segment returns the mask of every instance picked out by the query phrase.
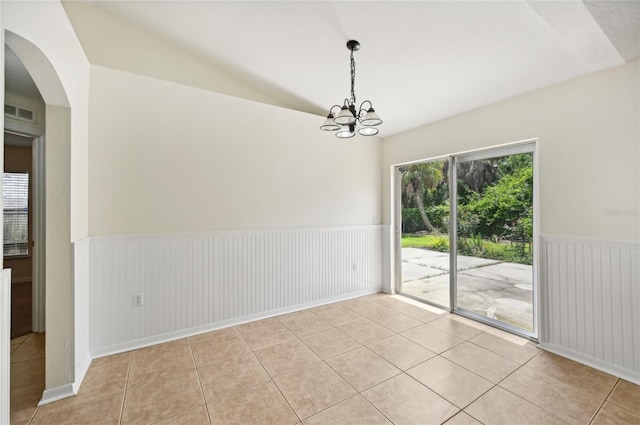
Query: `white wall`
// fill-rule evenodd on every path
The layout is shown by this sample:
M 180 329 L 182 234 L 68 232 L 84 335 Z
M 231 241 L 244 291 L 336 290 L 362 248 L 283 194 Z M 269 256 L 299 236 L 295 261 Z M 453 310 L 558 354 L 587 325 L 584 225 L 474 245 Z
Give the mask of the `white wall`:
M 91 76 L 89 183 L 89 231 L 91 235 L 141 234 L 325 226 L 370 225 L 380 214 L 380 141 L 375 138 L 356 138 L 345 141 L 318 130 L 319 117 L 151 78 L 92 65 Z
M 390 220 L 390 165 L 534 138 L 538 138 L 538 166 L 541 245 L 555 247 L 544 251 L 540 258 L 539 271 L 541 329 L 539 338 L 542 347 L 635 382 L 640 382 L 639 333 L 625 327 L 619 329 L 611 324 L 637 323 L 639 304 L 637 282 L 640 246 L 640 59 L 626 65 L 588 75 L 441 121 L 384 140 L 382 149 L 383 205 L 385 224 Z M 593 314 L 601 318 L 597 325 L 590 325 Z
M 640 240 L 640 130 L 639 126 L 640 108 L 639 84 L 640 80 L 640 61 L 636 60 L 626 65 L 595 73 L 447 119 L 384 140 L 382 165 L 383 179 L 383 215 L 385 223 L 389 223 L 389 165 L 538 137 L 539 158 L 540 232 L 544 234 L 579 236 L 618 240 Z
M 381 214 L 380 139 L 359 137 L 345 141 L 317 129 L 323 118 L 118 70 L 91 65 L 89 176 L 89 241 L 75 246 L 82 250 L 83 266 L 90 279 L 91 353 L 95 356 L 116 352 L 196 332 L 380 290 L 381 227 L 375 225 Z M 144 293 L 144 306 L 133 306 L 133 297 Z

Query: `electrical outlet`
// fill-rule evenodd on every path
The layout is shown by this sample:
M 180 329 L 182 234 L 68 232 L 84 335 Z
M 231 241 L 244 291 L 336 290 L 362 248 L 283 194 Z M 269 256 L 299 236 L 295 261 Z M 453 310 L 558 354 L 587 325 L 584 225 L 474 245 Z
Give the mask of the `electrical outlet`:
M 136 306 L 143 306 L 144 304 L 144 300 L 142 292 L 141 294 L 135 294 L 133 297 L 133 305 Z
M 354 262 L 352 266 L 354 272 L 358 270 L 358 264 Z

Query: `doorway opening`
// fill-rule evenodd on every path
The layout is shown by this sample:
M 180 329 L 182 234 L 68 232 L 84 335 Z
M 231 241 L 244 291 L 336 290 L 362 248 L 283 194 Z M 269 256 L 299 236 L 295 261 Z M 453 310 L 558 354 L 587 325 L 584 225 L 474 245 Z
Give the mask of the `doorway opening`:
M 537 263 L 536 247 L 534 243 L 536 233 L 535 176 L 535 142 L 530 142 L 482 150 L 398 166 L 396 176 L 400 193 L 396 197 L 397 207 L 396 234 L 401 234 L 396 243 L 398 254 L 396 292 L 450 311 L 532 339 L 537 338 L 537 295 L 535 267 Z
M 33 226 L 32 138 L 15 135 L 5 132 L 4 137 L 3 209 L 3 252 L 4 268 L 12 269 L 11 284 L 12 293 L 11 320 L 11 340 L 24 335 L 33 332 L 32 314 L 33 310 L 33 258 L 32 254 Z

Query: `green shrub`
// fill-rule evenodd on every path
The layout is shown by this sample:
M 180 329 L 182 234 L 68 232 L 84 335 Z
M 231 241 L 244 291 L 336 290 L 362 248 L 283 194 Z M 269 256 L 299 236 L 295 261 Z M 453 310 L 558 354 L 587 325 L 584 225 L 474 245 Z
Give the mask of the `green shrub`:
M 424 230 L 424 224 L 420 216 L 418 208 L 402 208 L 402 233 L 414 233 L 418 231 Z

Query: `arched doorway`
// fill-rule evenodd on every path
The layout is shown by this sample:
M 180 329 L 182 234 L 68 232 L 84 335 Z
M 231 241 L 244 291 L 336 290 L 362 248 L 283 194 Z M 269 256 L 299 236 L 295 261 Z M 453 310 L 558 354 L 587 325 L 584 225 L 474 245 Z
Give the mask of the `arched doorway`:
M 44 53 L 36 46 L 24 38 L 10 31 L 5 31 L 5 43 L 20 59 L 36 84 L 46 105 L 46 155 L 44 155 L 44 180 L 47 188 L 44 200 L 45 222 L 45 244 L 44 279 L 46 283 L 45 319 L 47 335 L 45 369 L 46 388 L 44 392 L 42 402 L 48 402 L 73 395 L 73 384 L 75 380 L 74 331 L 74 310 L 73 263 L 70 227 L 71 191 L 71 110 L 65 90 L 55 69 Z

